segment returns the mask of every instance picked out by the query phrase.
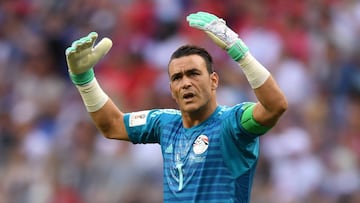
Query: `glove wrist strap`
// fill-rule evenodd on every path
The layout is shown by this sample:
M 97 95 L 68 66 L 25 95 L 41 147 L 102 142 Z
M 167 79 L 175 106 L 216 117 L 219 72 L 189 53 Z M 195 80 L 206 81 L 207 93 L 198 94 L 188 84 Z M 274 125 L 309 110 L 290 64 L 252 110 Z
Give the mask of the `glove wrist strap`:
M 233 45 L 227 50 L 227 52 L 231 57 L 233 60 L 238 61 L 242 59 L 249 50 L 247 46 L 243 43 L 241 39 L 237 39 Z
M 71 81 L 76 85 L 82 85 L 86 84 L 90 82 L 94 79 L 94 72 L 93 68 L 90 68 L 89 70 L 83 73 L 78 74 L 74 74 L 70 72 L 69 73 Z

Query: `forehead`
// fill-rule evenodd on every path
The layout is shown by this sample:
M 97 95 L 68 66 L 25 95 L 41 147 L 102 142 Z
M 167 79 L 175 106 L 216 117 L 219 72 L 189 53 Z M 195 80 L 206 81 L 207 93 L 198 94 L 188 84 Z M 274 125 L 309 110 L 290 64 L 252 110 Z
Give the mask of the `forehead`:
M 169 64 L 169 75 L 171 75 L 174 73 L 182 72 L 191 69 L 196 69 L 205 71 L 206 69 L 206 64 L 204 60 L 201 56 L 197 55 L 188 55 L 190 56 L 185 56 L 178 58 L 172 59 L 170 63 Z

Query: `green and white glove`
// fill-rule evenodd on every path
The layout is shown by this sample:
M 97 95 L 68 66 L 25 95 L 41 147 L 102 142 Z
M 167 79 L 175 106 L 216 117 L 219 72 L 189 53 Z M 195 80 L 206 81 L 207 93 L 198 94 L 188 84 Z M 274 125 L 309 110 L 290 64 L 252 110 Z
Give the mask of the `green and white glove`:
M 187 20 L 190 26 L 204 31 L 219 47 L 226 50 L 233 60 L 238 61 L 244 57 L 248 53 L 249 49 L 238 36 L 234 31 L 229 28 L 224 20 L 212 14 L 205 12 L 197 12 L 187 16 Z
M 259 87 L 270 77 L 270 72 L 261 64 L 249 53 L 249 49 L 234 31 L 229 28 L 226 24 L 224 20 L 212 14 L 205 12 L 197 12 L 187 16 L 187 20 L 190 26 L 204 31 L 217 45 L 223 49 L 225 49 L 232 59 L 238 62 L 250 85 L 254 89 Z
M 77 85 L 83 85 L 88 83 L 94 79 L 94 73 L 93 68 L 98 62 L 102 58 L 106 55 L 112 46 L 112 41 L 108 38 L 104 38 L 95 46 L 95 42 L 99 35 L 95 32 L 91 32 L 86 36 L 80 39 L 73 42 L 71 46 L 66 49 L 66 58 L 68 66 L 69 75 L 73 83 Z
M 108 100 L 109 98 L 106 93 L 102 90 L 97 81 L 95 77 L 93 68 L 98 62 L 102 58 L 106 55 L 112 46 L 112 41 L 108 38 L 104 38 L 95 46 L 95 42 L 99 35 L 95 32 L 91 32 L 86 36 L 80 39 L 73 42 L 71 46 L 66 49 L 66 57 L 68 68 L 69 74 L 72 81 L 76 86 L 79 91 L 88 112 L 95 112 L 102 108 Z

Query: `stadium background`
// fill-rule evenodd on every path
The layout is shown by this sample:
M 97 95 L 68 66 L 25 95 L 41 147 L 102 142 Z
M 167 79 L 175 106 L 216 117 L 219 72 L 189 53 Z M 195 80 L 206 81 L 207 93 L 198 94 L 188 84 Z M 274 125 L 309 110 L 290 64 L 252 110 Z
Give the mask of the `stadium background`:
M 209 49 L 215 60 L 216 71 L 220 74 L 219 103 L 229 105 L 255 98 L 236 64 L 200 31 L 188 27 L 184 19 L 187 14 L 201 10 L 214 13 L 226 19 L 228 25 L 238 32 L 255 56 L 272 72 L 287 96 L 290 104 L 288 111 L 276 127 L 261 139 L 261 156 L 253 186 L 252 203 L 352 203 L 360 201 L 360 1 L 354 0 L 242 0 L 186 0 L 180 1 L 154 0 L 1 0 L 0 5 L 0 203 L 156 203 L 162 200 L 162 173 L 161 156 L 156 145 L 135 145 L 102 138 L 91 123 L 78 93 L 68 78 L 64 52 L 72 41 L 92 31 L 97 31 L 100 37 L 108 36 L 115 42 L 112 50 L 95 68 L 97 77 L 103 87 L 121 108 L 128 112 L 151 108 L 176 107 L 169 94 L 166 68 L 169 56 L 174 49 L 185 43 L 195 43 Z

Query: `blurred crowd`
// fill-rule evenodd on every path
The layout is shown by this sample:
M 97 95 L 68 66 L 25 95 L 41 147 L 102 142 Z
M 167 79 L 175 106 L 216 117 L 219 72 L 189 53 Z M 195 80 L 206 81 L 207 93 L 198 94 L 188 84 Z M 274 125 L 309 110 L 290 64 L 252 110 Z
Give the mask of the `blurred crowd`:
M 185 17 L 190 13 L 200 11 L 211 12 L 225 19 L 228 25 L 238 33 L 256 58 L 271 71 L 288 98 L 290 108 L 275 128 L 261 138 L 261 154 L 253 186 L 252 203 L 360 203 L 360 1 L 355 0 L 130 0 L 0 0 L 0 203 L 162 203 L 162 160 L 159 145 L 137 145 L 103 138 L 92 124 L 79 95 L 69 79 L 64 51 L 73 41 L 93 31 L 99 32 L 99 38 L 110 37 L 114 44 L 110 52 L 95 68 L 96 76 L 102 87 L 123 111 L 128 112 L 154 108 L 177 108 L 169 93 L 167 65 L 170 54 L 181 45 L 191 43 L 207 48 L 214 58 L 216 71 L 221 75 L 218 96 L 219 105 L 231 105 L 244 101 L 255 101 L 254 95 L 237 65 L 202 32 L 188 27 Z

